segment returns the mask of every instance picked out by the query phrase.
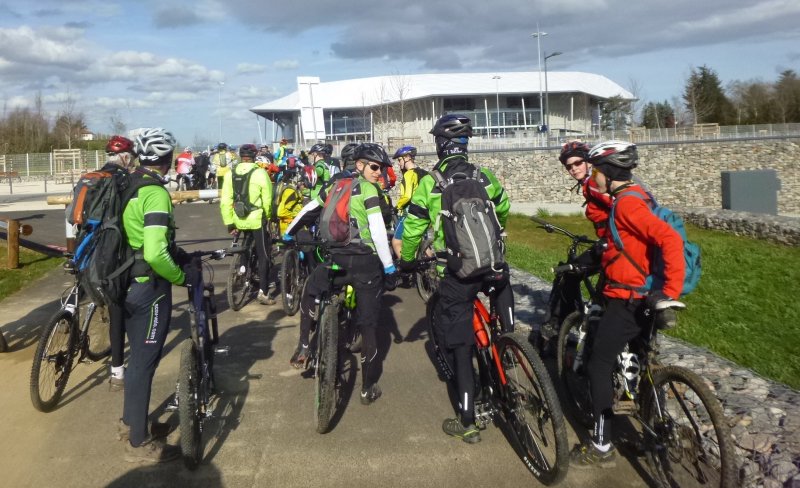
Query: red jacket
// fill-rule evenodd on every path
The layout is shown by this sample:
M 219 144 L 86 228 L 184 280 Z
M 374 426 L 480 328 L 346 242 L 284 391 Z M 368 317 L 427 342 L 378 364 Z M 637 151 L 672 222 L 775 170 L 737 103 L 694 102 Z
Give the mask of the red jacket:
M 665 265 L 665 282 L 662 292 L 673 299 L 679 298 L 682 289 L 685 271 L 682 238 L 671 226 L 654 215 L 649 206 L 649 197 L 638 185 L 634 185 L 613 196 L 616 201 L 615 224 L 625 251 L 646 273 L 650 273 L 650 249 L 655 245 L 661 249 Z M 605 274 L 606 284 L 603 290 L 604 295 L 610 298 L 642 298 L 641 294 L 625 288 L 614 287 L 614 282 L 633 287 L 644 286 L 645 278 L 624 255 L 619 252 L 611 239 L 609 245 L 602 257 L 601 261 Z M 647 197 L 647 202 L 635 197 L 623 197 L 627 192 L 637 192 Z
M 582 192 L 586 202 L 586 206 L 585 215 L 594 225 L 596 233 L 599 238 L 605 237 L 607 233 L 606 225 L 609 217 L 612 203 L 611 197 L 607 194 L 600 191 L 595 181 L 591 177 L 587 176 L 581 184 L 582 188 Z

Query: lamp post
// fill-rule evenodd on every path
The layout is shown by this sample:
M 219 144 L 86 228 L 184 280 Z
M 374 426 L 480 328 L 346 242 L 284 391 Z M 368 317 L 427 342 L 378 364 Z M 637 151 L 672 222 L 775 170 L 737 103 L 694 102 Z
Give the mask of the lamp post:
M 547 76 L 547 59 L 563 54 L 564 53 L 558 51 L 547 55 L 545 51 L 544 64 L 545 86 L 545 118 L 546 116 L 545 124 L 547 127 L 548 134 L 550 129 L 549 118 L 549 96 Z
M 345 142 L 347 139 L 347 121 L 348 117 L 347 115 L 343 115 L 342 117 L 344 121 L 344 136 Z
M 532 37 L 536 38 L 537 42 L 537 55 L 538 59 L 539 81 L 539 88 L 540 114 L 541 124 L 545 124 L 544 117 L 544 110 L 543 112 L 544 104 L 542 86 L 542 65 L 541 52 L 540 41 L 541 37 L 546 36 L 548 33 L 539 31 L 538 21 L 537 23 L 537 32 L 531 34 L 531 38 Z
M 218 141 L 222 143 L 222 115 L 221 98 L 222 88 L 225 84 L 223 80 L 218 82 L 219 87 L 218 94 L 218 108 L 219 130 L 219 137 Z
M 491 78 L 496 81 L 496 108 L 497 118 L 498 134 L 498 138 L 500 133 L 500 117 L 499 94 L 499 81 L 502 77 L 498 75 L 495 75 Z
M 387 137 L 386 142 L 388 148 L 389 136 L 389 104 L 390 100 L 388 99 L 383 99 L 382 102 L 384 104 L 386 111 L 386 115 L 384 121 L 384 130 L 386 134 Z

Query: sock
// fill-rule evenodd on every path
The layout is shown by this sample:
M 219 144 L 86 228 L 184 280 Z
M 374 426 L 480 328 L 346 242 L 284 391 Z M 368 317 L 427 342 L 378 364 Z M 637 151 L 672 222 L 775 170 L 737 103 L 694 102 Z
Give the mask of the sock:
M 613 446 L 609 443 L 601 445 L 596 443 L 593 440 L 592 443 L 596 449 L 604 453 L 608 452 L 611 448 Z
M 118 379 L 123 379 L 124 377 L 124 366 L 111 366 L 111 376 L 112 376 Z

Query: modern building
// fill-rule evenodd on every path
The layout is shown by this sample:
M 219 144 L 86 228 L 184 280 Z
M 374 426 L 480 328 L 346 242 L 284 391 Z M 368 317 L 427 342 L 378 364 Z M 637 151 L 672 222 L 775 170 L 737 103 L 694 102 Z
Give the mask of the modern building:
M 316 140 L 343 141 L 371 140 L 388 143 L 404 141 L 424 140 L 434 120 L 447 113 L 463 113 L 472 119 L 476 137 L 486 138 L 527 138 L 549 129 L 551 134 L 576 135 L 592 133 L 599 125 L 602 102 L 614 96 L 634 100 L 632 94 L 604 76 L 582 72 L 545 72 L 540 85 L 541 73 L 533 72 L 467 73 L 394 75 L 325 82 L 313 77 L 298 77 L 298 90 L 284 97 L 263 104 L 250 109 L 258 116 L 273 122 L 272 140 L 286 138 L 305 145 Z

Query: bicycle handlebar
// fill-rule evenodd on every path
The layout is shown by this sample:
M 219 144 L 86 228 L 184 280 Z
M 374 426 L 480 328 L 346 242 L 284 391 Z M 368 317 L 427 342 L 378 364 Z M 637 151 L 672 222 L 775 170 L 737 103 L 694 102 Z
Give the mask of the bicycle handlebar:
M 599 268 L 597 265 L 580 264 L 572 263 L 568 263 L 551 268 L 551 272 L 557 275 L 570 272 L 592 272 Z
M 244 252 L 244 249 L 240 248 L 236 248 L 232 249 L 228 248 L 221 249 L 204 251 L 195 251 L 188 253 L 190 257 L 195 258 L 209 257 L 213 260 L 222 260 L 228 255 L 238 254 Z
M 596 240 L 590 238 L 584 235 L 577 235 L 565 229 L 564 229 L 537 217 L 533 216 L 529 218 L 536 223 L 548 233 L 558 232 L 570 238 L 574 241 L 579 243 L 590 244 L 596 243 Z

